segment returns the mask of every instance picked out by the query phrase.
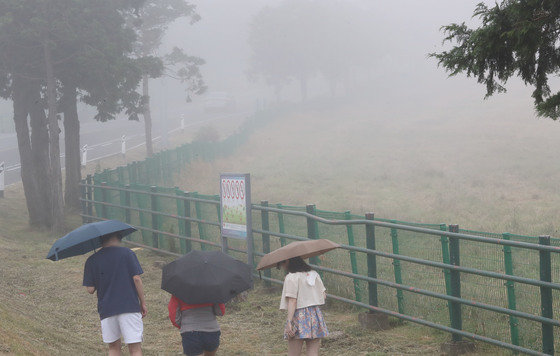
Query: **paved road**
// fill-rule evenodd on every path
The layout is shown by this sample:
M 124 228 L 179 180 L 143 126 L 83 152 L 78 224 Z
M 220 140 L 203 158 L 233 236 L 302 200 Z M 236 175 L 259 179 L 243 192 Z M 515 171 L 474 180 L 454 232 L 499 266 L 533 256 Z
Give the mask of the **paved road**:
M 121 136 L 126 135 L 126 149 L 138 149 L 144 145 L 145 141 L 143 121 L 137 122 L 125 120 L 117 120 L 103 123 L 91 122 L 81 123 L 80 145 L 87 145 L 87 162 L 121 153 Z M 4 161 L 6 169 L 5 176 L 5 186 L 21 181 L 19 165 L 19 153 L 17 145 L 17 139 L 15 134 L 0 134 L 0 162 Z M 236 117 L 247 116 L 249 112 L 238 112 L 227 114 L 216 114 L 208 115 L 204 114 L 190 115 L 185 115 L 185 127 L 199 126 L 209 122 Z M 167 137 L 163 133 L 167 131 L 169 135 L 180 130 L 180 118 L 166 125 L 161 125 L 154 122 L 153 137 L 154 141 L 163 140 Z M 62 157 L 64 154 L 64 134 L 62 131 L 60 146 Z M 61 158 L 61 164 L 64 168 L 64 158 Z

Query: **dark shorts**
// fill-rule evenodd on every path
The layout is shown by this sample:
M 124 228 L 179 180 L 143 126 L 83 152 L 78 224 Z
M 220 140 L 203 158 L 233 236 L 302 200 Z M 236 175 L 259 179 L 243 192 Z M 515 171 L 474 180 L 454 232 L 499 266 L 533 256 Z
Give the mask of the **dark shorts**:
M 192 332 L 186 332 L 181 334 L 182 338 L 183 351 L 185 355 L 192 356 L 197 356 L 203 354 L 204 351 L 212 352 L 218 349 L 220 342 L 221 331 L 213 332 L 206 332 L 194 331 Z

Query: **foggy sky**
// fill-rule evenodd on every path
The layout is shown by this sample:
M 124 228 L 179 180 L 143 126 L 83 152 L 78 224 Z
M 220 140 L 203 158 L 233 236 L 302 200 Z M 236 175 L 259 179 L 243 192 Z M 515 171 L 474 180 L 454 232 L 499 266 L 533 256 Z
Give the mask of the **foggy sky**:
M 514 105 L 523 111 L 516 110 L 521 117 L 535 118 L 529 87 L 525 88 L 519 79 L 513 78 L 507 83 L 508 93 L 484 101 L 485 88 L 473 79 L 461 75 L 451 78 L 439 67 L 434 59 L 426 57 L 428 53 L 444 49 L 441 43 L 443 35 L 439 27 L 454 22 L 465 22 L 470 25 L 478 25 L 478 20 L 472 18 L 472 13 L 480 0 L 457 1 L 439 0 L 416 1 L 412 0 L 380 1 L 362 0 L 338 0 L 339 6 L 357 6 L 369 20 L 368 36 L 378 51 L 379 58 L 372 60 L 373 84 L 376 89 L 370 94 L 382 106 L 399 106 L 405 112 L 416 112 L 421 108 L 431 111 L 455 105 L 460 109 L 498 105 Z M 191 26 L 185 21 L 179 21 L 171 27 L 163 47 L 181 46 L 189 53 L 204 58 L 207 63 L 201 68 L 210 91 L 226 91 L 232 93 L 237 100 L 250 108 L 257 98 L 269 98 L 272 102 L 272 90 L 262 83 L 250 83 L 247 78 L 251 50 L 247 42 L 252 17 L 265 6 L 276 6 L 281 0 L 216 0 L 210 1 L 196 0 L 197 9 L 203 20 Z M 286 98 L 297 102 L 299 95 L 296 84 L 285 94 Z M 319 85 L 310 95 L 326 95 L 327 89 Z M 180 92 L 180 85 L 169 82 L 168 86 L 174 86 L 176 94 Z M 154 93 L 155 107 L 159 106 L 158 99 Z M 181 101 L 182 95 L 175 99 Z M 488 5 L 495 3 L 487 0 Z
M 444 71 L 437 67 L 435 59 L 427 58 L 428 53 L 442 50 L 441 40 L 444 36 L 439 27 L 454 22 L 464 22 L 473 25 L 478 22 L 471 17 L 478 0 L 451 1 L 447 0 L 427 0 L 423 1 L 407 0 L 383 1 L 359 0 L 338 0 L 338 6 L 357 6 L 368 20 L 368 37 L 376 49 L 376 58 L 372 58 L 371 79 L 374 90 L 369 94 L 381 106 L 398 106 L 404 111 L 435 110 L 439 107 L 456 105 L 466 108 L 474 106 L 513 104 L 524 110 L 518 114 L 534 118 L 530 89 L 526 87 L 515 77 L 507 85 L 509 92 L 499 99 L 491 98 L 486 103 L 482 101 L 486 90 L 473 79 L 462 75 L 449 79 Z M 264 98 L 272 99 L 272 91 L 262 83 L 248 82 L 247 75 L 251 51 L 247 41 L 252 17 L 265 6 L 275 6 L 281 0 L 194 0 L 202 20 L 190 26 L 186 20 L 176 22 L 170 29 L 162 47 L 161 54 L 176 46 L 183 48 L 187 53 L 204 58 L 207 63 L 201 68 L 210 91 L 226 91 L 232 94 L 243 107 L 251 109 L 257 99 Z M 170 79 L 152 80 L 152 104 L 155 120 L 170 116 L 177 117 L 181 111 L 189 108 L 185 101 L 184 85 Z M 326 95 L 327 91 L 318 78 L 311 86 L 310 96 Z M 0 115 L 12 115 L 11 102 L 0 102 Z M 285 92 L 286 100 L 298 101 L 297 85 Z M 87 120 L 94 114 L 84 110 L 81 120 Z M 493 1 L 486 0 L 487 4 L 492 5 Z

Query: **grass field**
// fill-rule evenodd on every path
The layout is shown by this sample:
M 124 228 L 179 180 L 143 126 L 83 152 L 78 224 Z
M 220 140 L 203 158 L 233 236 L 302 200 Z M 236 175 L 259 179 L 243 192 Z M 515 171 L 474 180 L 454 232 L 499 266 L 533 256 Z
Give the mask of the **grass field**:
M 297 114 L 292 114 L 258 130 L 243 148 L 230 157 L 212 162 L 198 162 L 175 183 L 182 188 L 213 194 L 219 191 L 219 172 L 251 172 L 254 201 L 267 200 L 292 205 L 316 204 L 321 209 L 342 211 L 350 209 L 354 214 L 374 211 L 379 217 L 418 222 L 458 224 L 462 227 L 481 231 L 510 232 L 533 235 L 544 234 L 555 235 L 559 228 L 557 208 L 560 204 L 560 192 L 557 188 L 560 172 L 556 154 L 560 147 L 558 123 L 516 115 L 515 108 L 479 110 L 471 114 L 445 111 L 409 117 L 399 112 L 382 112 L 366 104 L 310 110 Z
M 461 110 L 426 113 L 419 112 L 417 116 L 406 117 L 396 109 L 382 113 L 370 104 L 337 107 L 309 108 L 276 121 L 253 134 L 249 142 L 232 156 L 210 162 L 196 162 L 175 181 L 181 188 L 210 194 L 218 191 L 218 175 L 223 172 L 251 172 L 253 203 L 263 200 L 290 205 L 317 204 L 318 209 L 340 211 L 351 210 L 355 215 L 374 210 L 376 217 L 426 223 L 460 224 L 460 228 L 501 233 L 506 232 L 530 235 L 558 235 L 558 209 L 560 196 L 556 183 L 560 178 L 560 166 L 555 159 L 555 153 L 560 147 L 557 123 L 518 114 L 518 107 L 478 106 L 475 111 L 465 107 Z M 464 306 L 466 330 L 509 341 L 509 327 L 507 317 Z M 506 292 L 502 281 L 464 275 L 463 280 L 463 297 L 507 308 Z M 502 247 L 462 243 L 462 265 L 504 273 Z M 404 262 L 402 266 L 404 283 L 445 294 L 441 271 Z M 441 262 L 439 240 L 399 233 L 402 254 Z M 409 313 L 446 324 L 446 302 L 405 293 Z M 538 256 L 514 250 L 515 275 L 538 278 Z M 532 314 L 540 314 L 538 288 L 517 286 L 518 309 Z M 521 345 L 540 349 L 540 325 L 520 320 Z M 327 258 L 329 266 L 350 271 L 348 257 L 342 253 Z M 380 287 L 381 304 L 396 311 L 394 290 Z M 321 236 L 345 243 L 345 231 L 320 226 Z M 332 283 L 342 295 L 353 296 L 352 284 L 335 276 Z M 384 279 L 393 281 L 392 260 L 381 259 L 380 272 Z M 377 247 L 391 253 L 390 235 L 386 230 Z M 560 277 L 559 256 L 554 256 L 554 280 Z M 301 236 L 305 236 L 305 224 L 301 221 L 292 224 Z M 360 270 L 365 275 L 365 262 L 362 258 Z M 358 244 L 363 245 L 363 233 L 359 233 Z M 557 308 L 559 294 L 554 292 Z
M 83 265 L 88 255 L 53 262 L 44 258 L 56 236 L 28 228 L 21 188 L 13 185 L 7 192 L 7 198 L 0 200 L 0 285 L 0 354 L 29 355 L 57 355 L 102 354 L 106 351 L 101 340 L 95 297 L 87 294 L 81 284 Z M 336 303 L 329 303 L 324 310 L 330 330 L 336 337 L 325 340 L 322 355 L 380 355 L 437 354 L 441 343 L 448 338 L 444 334 L 412 325 L 399 326 L 388 331 L 372 332 L 361 328 L 357 322 L 357 311 Z M 285 355 L 286 345 L 281 336 L 282 325 L 285 315 L 277 308 L 280 292 L 278 288 L 268 289 L 257 283 L 255 290 L 248 293 L 247 298 L 227 306 L 227 315 L 220 320 L 222 331 L 222 343 L 219 355 Z M 171 258 L 140 249 L 135 249 L 145 272 L 143 276 L 149 313 L 145 321 L 145 332 L 144 353 L 148 355 L 179 355 L 181 351 L 179 335 L 167 319 L 167 303 L 169 295 L 160 289 L 161 267 L 162 262 L 169 262 Z M 82 221 L 76 215 L 67 217 L 68 228 L 77 227 Z M 495 350 L 482 348 L 481 354 L 495 354 Z
M 474 117 L 471 121 L 444 112 L 432 117 L 417 117 L 403 125 L 399 115 L 389 112 L 374 115 L 368 106 L 356 106 L 349 109 L 308 110 L 277 120 L 253 134 L 249 142 L 231 157 L 210 162 L 195 162 L 175 183 L 183 189 L 212 194 L 219 192 L 218 174 L 222 172 L 251 172 L 254 201 L 266 200 L 293 205 L 316 203 L 320 209 L 361 213 L 374 210 L 378 217 L 437 223 L 458 223 L 464 228 L 502 232 L 507 231 L 528 234 L 555 233 L 558 228 L 556 209 L 560 195 L 554 186 L 560 175 L 560 168 L 553 161 L 558 146 L 553 123 L 496 117 Z M 43 259 L 56 236 L 27 228 L 21 188 L 15 185 L 0 202 L 0 212 L 0 352 L 12 354 L 75 354 L 103 352 L 94 298 L 81 290 L 81 276 L 85 256 L 54 263 Z M 362 330 L 357 323 L 357 311 L 336 303 L 328 306 L 326 313 L 330 329 L 340 336 L 324 342 L 323 355 L 437 354 L 441 342 L 449 339 L 449 335 L 406 323 L 383 333 Z M 268 290 L 259 285 L 247 300 L 228 308 L 231 312 L 222 319 L 222 355 L 280 355 L 285 353 L 285 345 L 280 336 L 283 314 L 276 309 L 280 292 Z M 145 322 L 146 333 L 145 354 L 180 354 L 179 336 L 166 319 L 167 294 L 159 289 L 160 275 L 159 262 L 171 259 L 143 250 L 137 250 L 145 275 L 149 315 Z M 479 354 L 497 354 L 496 350 L 479 343 Z M 82 223 L 77 216 L 69 216 L 69 228 Z M 481 318 L 477 312 L 466 308 L 469 319 Z M 99 168 L 120 163 L 107 161 Z

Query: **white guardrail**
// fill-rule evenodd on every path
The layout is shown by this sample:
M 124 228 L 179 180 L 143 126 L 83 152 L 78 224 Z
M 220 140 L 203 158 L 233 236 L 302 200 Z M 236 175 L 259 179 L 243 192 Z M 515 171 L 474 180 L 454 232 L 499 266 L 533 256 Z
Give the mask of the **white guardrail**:
M 126 147 L 126 142 L 141 137 L 145 137 L 145 134 L 134 135 L 128 137 L 123 134 L 120 138 L 92 145 L 85 144 L 81 149 L 81 163 L 83 167 L 88 163 L 111 157 L 118 155 L 126 155 L 127 151 L 133 150 L 143 146 L 147 143 L 144 141 L 131 147 Z M 192 126 L 203 123 L 207 123 L 218 120 L 228 118 L 235 115 L 245 115 L 251 112 L 247 111 L 241 113 L 231 114 L 220 116 L 212 119 L 193 122 L 187 125 L 185 123 L 184 117 L 181 117 L 180 126 L 167 132 L 168 135 Z M 88 152 L 93 151 L 101 147 L 106 147 L 119 142 L 121 142 L 121 149 L 116 152 L 107 154 L 93 158 L 88 158 Z M 21 169 L 21 165 L 20 163 L 4 167 L 4 171 L 7 172 L 16 171 Z M 161 135 L 152 138 L 152 142 L 159 140 L 163 137 Z M 65 157 L 65 154 L 60 154 L 61 159 Z M 14 183 L 7 185 L 8 186 L 14 184 Z

